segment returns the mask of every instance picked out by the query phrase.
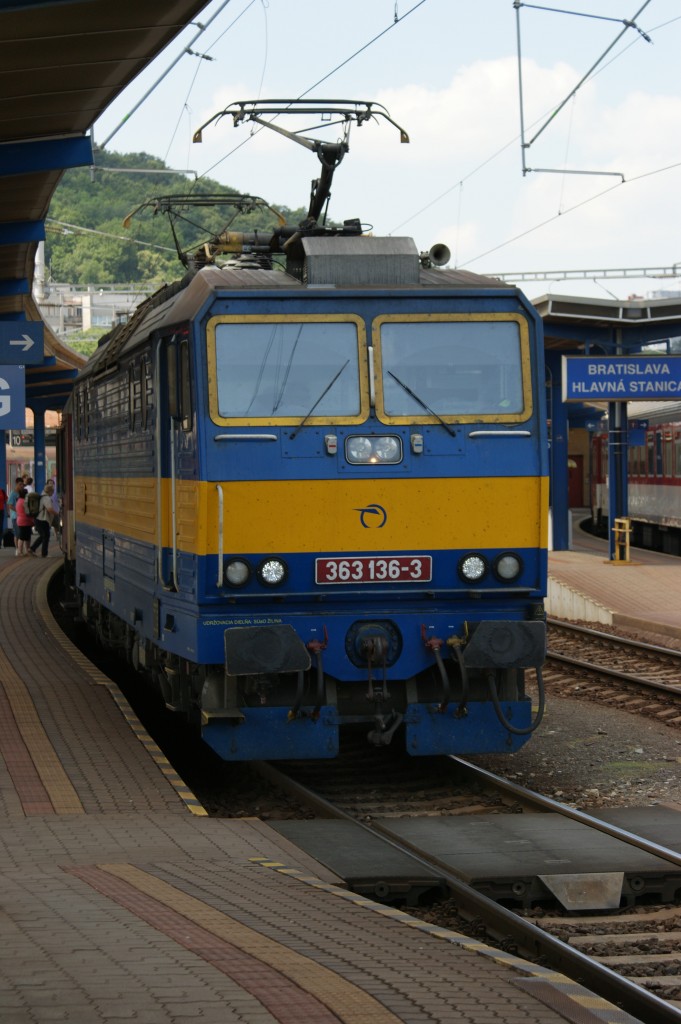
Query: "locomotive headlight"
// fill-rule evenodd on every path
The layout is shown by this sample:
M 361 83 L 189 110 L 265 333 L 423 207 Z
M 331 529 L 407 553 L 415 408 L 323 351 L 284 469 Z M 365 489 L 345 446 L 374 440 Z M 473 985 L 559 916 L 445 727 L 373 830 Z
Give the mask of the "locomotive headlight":
M 393 464 L 401 461 L 401 443 L 399 438 L 394 436 L 384 436 L 374 439 L 373 450 L 378 461 L 382 463 Z
M 233 586 L 242 586 L 248 582 L 251 574 L 251 569 L 247 562 L 241 559 L 233 558 L 228 561 L 225 566 L 225 576 L 228 583 Z
M 485 559 L 482 555 L 476 553 L 472 553 L 465 556 L 459 561 L 458 568 L 459 573 L 463 580 L 467 582 L 478 582 L 486 575 L 487 569 L 487 563 Z
M 363 436 L 352 436 L 347 439 L 346 444 L 346 455 L 349 462 L 357 464 L 368 463 L 370 460 L 372 452 L 372 443 L 370 438 Z
M 520 574 L 522 570 L 522 563 L 520 558 L 513 553 L 505 552 L 497 557 L 493 564 L 493 570 L 496 577 L 503 582 L 509 582 L 515 580 Z
M 258 577 L 261 583 L 268 586 L 275 586 L 280 584 L 286 579 L 287 573 L 287 569 L 285 563 L 281 560 L 277 558 L 269 558 L 260 563 L 257 570 Z
M 390 435 L 370 436 L 357 435 L 346 438 L 345 451 L 347 461 L 352 464 L 366 465 L 371 464 L 396 464 L 402 460 L 402 442 L 398 436 Z

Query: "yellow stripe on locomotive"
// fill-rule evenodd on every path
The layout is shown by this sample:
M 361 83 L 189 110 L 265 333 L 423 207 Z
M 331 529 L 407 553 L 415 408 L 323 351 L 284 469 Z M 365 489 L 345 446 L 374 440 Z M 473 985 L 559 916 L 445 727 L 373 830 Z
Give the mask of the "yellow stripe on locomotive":
M 174 514 L 176 546 L 183 551 L 202 556 L 226 552 L 284 551 L 305 553 L 362 551 L 385 552 L 418 549 L 485 548 L 547 548 L 548 521 L 546 516 L 548 480 L 541 477 L 482 477 L 429 479 L 338 480 L 199 481 L 178 480 L 175 484 Z M 152 479 L 81 477 L 76 480 L 76 516 L 83 523 L 167 548 L 172 546 L 173 503 L 170 479 Z M 220 545 L 218 526 L 218 487 L 223 493 L 223 537 Z M 383 515 L 375 518 L 362 512 L 379 505 Z

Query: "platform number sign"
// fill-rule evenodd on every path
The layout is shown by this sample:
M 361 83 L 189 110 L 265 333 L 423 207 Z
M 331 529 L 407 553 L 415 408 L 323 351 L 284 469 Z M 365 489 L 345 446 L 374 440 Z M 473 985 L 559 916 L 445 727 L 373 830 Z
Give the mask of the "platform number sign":
M 23 429 L 25 425 L 25 366 L 9 366 L 0 366 L 0 430 L 11 429 Z

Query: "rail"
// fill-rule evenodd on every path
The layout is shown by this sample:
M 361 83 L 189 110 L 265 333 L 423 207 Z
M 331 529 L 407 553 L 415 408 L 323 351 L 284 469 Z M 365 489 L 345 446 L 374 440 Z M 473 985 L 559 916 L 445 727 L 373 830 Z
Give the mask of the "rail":
M 471 919 L 484 922 L 487 931 L 507 948 L 509 941 L 518 947 L 521 955 L 544 962 L 640 1020 L 664 1024 L 680 1024 L 681 1014 L 674 1006 L 605 966 L 469 886 L 435 859 L 431 859 L 423 850 L 395 836 L 375 823 L 370 827 L 303 785 L 286 776 L 284 772 L 265 762 L 254 762 L 255 770 L 279 788 L 309 804 L 320 817 L 350 820 L 370 834 L 379 835 L 389 846 L 413 857 L 416 862 L 431 869 L 435 864 L 439 874 L 445 881 L 461 913 Z M 463 768 L 478 771 L 476 767 L 458 758 L 450 758 Z M 491 779 L 498 780 L 490 773 L 483 773 Z M 564 814 L 564 805 L 556 805 Z M 525 791 L 528 798 L 535 795 Z M 622 833 L 622 839 L 630 842 Z

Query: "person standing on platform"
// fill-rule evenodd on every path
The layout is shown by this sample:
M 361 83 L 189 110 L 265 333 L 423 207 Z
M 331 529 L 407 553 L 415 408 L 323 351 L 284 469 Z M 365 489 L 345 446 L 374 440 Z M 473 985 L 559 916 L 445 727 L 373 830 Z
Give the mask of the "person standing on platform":
M 19 492 L 19 496 L 16 503 L 16 511 L 18 532 L 17 549 L 17 554 L 21 556 L 30 555 L 36 556 L 30 549 L 30 544 L 34 519 L 27 512 L 25 505 L 25 501 L 27 493 L 23 485 Z
M 60 523 L 61 505 L 60 499 L 57 490 L 56 479 L 52 478 L 50 482 L 53 484 L 52 503 L 55 514 L 52 521 L 52 525 L 54 528 L 55 536 L 59 539 L 61 527 Z
M 18 476 L 15 480 L 14 488 L 10 493 L 7 503 L 7 508 L 9 512 L 10 521 L 9 524 L 13 531 L 15 542 L 15 555 L 19 554 L 17 543 L 18 541 L 18 526 L 17 521 L 16 506 L 19 496 L 19 490 L 23 488 L 23 476 Z
M 0 537 L 4 533 L 5 513 L 5 508 L 7 501 L 7 494 L 3 487 L 0 486 Z
M 31 545 L 29 550 L 31 554 L 36 554 L 38 546 L 41 546 L 41 556 L 46 557 L 48 553 L 49 542 L 52 522 L 54 517 L 53 497 L 54 491 L 54 484 L 52 480 L 48 480 L 40 498 L 39 510 L 35 518 L 35 527 L 38 533 L 38 540 Z
M 23 474 L 23 485 L 25 489 L 26 493 L 25 499 L 27 495 L 35 490 L 33 483 L 33 477 L 28 473 Z M 28 512 L 28 508 L 26 506 L 26 512 Z

